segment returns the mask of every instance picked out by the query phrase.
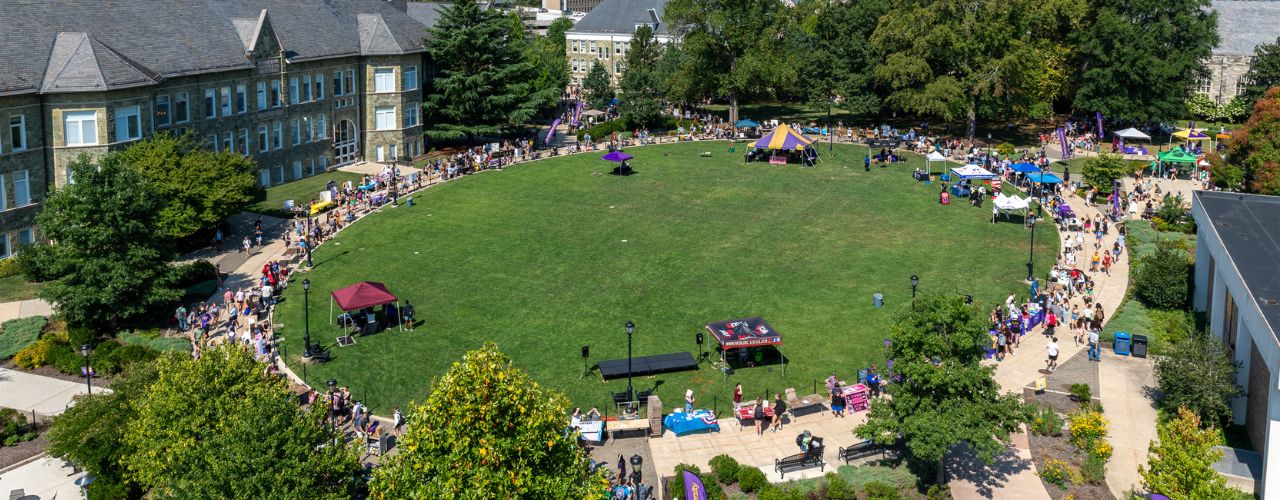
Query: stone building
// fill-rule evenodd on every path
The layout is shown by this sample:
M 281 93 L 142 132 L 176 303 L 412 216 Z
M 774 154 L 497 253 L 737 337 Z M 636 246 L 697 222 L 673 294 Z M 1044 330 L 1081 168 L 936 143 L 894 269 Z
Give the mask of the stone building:
M 566 47 L 571 73 L 570 87 L 579 89 L 595 61 L 600 61 L 609 73 L 615 86 L 625 70 L 625 56 L 635 30 L 642 26 L 647 25 L 653 28 L 656 40 L 661 43 L 671 43 L 674 39 L 662 18 L 666 0 L 603 0 L 566 33 Z
M 425 72 L 424 25 L 406 14 L 404 4 L 374 0 L 195 0 L 162 4 L 125 0 L 65 2 L 15 0 L 7 2 L 0 20 L 0 42 L 11 49 L 0 53 L 0 119 L 10 126 L 0 139 L 0 258 L 11 255 L 15 246 L 35 241 L 34 218 L 49 190 L 73 181 L 66 165 L 81 154 L 96 157 L 158 132 L 191 133 L 209 148 L 253 156 L 260 167 L 259 183 L 271 187 L 359 160 L 379 161 L 423 155 L 421 89 Z
M 1198 92 L 1208 95 L 1214 103 L 1225 104 L 1243 93 L 1247 84 L 1245 77 L 1253 57 L 1256 46 L 1275 42 L 1280 35 L 1280 1 L 1231 0 L 1212 2 L 1213 9 L 1218 13 L 1220 42 L 1206 64 L 1211 74 L 1209 79 L 1200 82 Z

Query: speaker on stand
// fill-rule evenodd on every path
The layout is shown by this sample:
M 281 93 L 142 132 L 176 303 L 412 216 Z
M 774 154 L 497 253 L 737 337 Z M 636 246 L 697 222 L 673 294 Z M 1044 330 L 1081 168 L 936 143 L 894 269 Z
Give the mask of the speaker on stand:
M 585 377 L 588 372 L 589 346 L 583 345 L 581 348 L 581 355 L 583 359 L 583 370 L 580 379 Z
M 699 354 L 698 357 L 698 362 L 702 362 L 706 357 L 703 352 L 704 336 L 703 332 L 699 331 L 695 335 L 695 341 L 698 347 Z

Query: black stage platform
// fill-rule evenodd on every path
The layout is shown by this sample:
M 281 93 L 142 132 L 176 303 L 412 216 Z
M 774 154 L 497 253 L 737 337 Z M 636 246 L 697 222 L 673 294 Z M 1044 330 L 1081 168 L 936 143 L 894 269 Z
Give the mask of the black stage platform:
M 631 358 L 632 376 L 644 376 L 657 374 L 693 370 L 697 370 L 697 363 L 692 355 L 688 352 L 674 353 Z M 599 362 L 598 366 L 603 379 L 608 380 L 627 377 L 628 359 L 607 360 Z

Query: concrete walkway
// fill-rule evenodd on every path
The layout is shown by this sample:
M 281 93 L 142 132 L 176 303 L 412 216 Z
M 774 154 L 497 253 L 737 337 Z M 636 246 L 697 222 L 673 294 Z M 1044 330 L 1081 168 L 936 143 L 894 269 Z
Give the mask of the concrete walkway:
M 85 473 L 75 471 L 61 460 L 49 457 L 43 457 L 0 473 L 0 495 L 11 494 L 17 490 L 22 490 L 21 500 L 50 500 L 54 499 L 65 500 L 78 499 L 82 497 L 81 489 L 73 483 Z
M 88 389 L 84 382 L 73 382 L 0 367 L 0 407 L 16 409 L 28 413 L 32 411 L 45 415 L 58 415 L 71 405 L 74 397 L 86 393 Z M 110 391 L 105 388 L 94 387 L 93 392 Z
M 50 304 L 42 299 L 31 299 L 28 300 L 0 303 L 0 323 L 14 319 L 36 316 L 51 316 L 53 312 Z
M 1106 481 L 1111 492 L 1118 498 L 1127 498 L 1126 492 L 1130 490 L 1140 490 L 1141 484 L 1138 467 L 1147 465 L 1149 443 L 1157 439 L 1156 426 L 1157 413 L 1154 396 L 1157 387 L 1151 359 L 1117 355 L 1111 350 L 1104 350 L 1102 361 L 1098 364 L 1101 400 L 1109 426 L 1108 440 L 1115 450 L 1107 468 Z

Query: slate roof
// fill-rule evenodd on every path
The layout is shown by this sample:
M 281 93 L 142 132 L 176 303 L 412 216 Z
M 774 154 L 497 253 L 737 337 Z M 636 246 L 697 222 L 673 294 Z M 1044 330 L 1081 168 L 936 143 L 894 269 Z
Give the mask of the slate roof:
M 264 9 L 269 13 L 270 23 L 291 62 L 361 55 L 381 55 L 423 52 L 424 25 L 390 2 L 375 0 L 0 0 L 0 45 L 8 49 L 0 52 L 0 95 L 46 92 L 98 91 L 150 84 L 175 76 L 251 68 L 253 63 L 244 56 L 251 45 Z
M 1218 263 L 1219 267 L 1231 265 L 1238 271 L 1251 295 L 1248 299 L 1256 302 L 1273 333 L 1280 336 L 1280 216 L 1280 197 L 1219 192 L 1195 191 L 1194 201 L 1203 208 L 1211 228 L 1220 238 L 1232 263 Z M 1237 301 L 1244 302 L 1246 298 L 1236 297 Z
M 653 19 L 649 11 L 653 10 L 660 21 L 654 35 L 669 35 L 666 23 L 661 21 L 667 0 L 604 0 L 581 19 L 567 32 L 572 33 L 633 34 L 638 24 L 653 24 Z
M 420 2 L 414 1 L 406 3 L 407 14 L 428 28 L 434 27 L 441 18 L 443 9 L 449 5 L 435 2 Z
M 1228 1 L 1212 1 L 1212 7 L 1218 14 L 1220 43 L 1213 53 L 1221 55 L 1253 55 L 1255 47 L 1262 44 L 1275 43 L 1280 35 L 1280 1 L 1253 1 L 1232 0 Z

